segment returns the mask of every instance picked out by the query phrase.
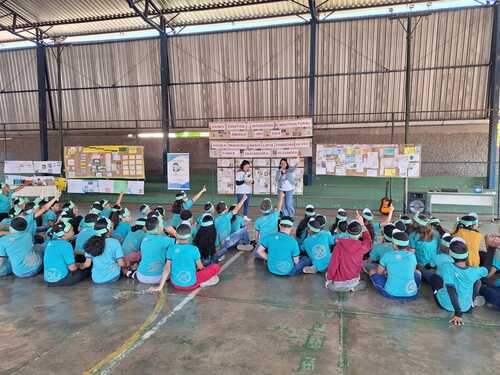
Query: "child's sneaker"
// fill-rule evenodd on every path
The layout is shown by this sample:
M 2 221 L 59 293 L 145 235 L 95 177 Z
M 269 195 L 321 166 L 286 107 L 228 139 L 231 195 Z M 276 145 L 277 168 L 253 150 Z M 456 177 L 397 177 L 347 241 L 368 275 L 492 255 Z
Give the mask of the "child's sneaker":
M 312 266 L 308 266 L 304 267 L 303 272 L 303 273 L 308 274 L 313 274 L 317 273 L 317 270 L 314 265 Z
M 219 263 L 224 261 L 225 257 L 225 255 L 223 255 L 216 261 Z
M 203 288 L 204 288 L 216 285 L 218 284 L 220 280 L 218 276 L 216 276 L 218 275 L 214 276 L 208 280 L 200 284 L 200 287 Z
M 367 285 L 365 281 L 361 280 L 360 280 L 358 284 L 355 287 L 351 288 L 351 291 L 354 292 L 363 290 L 367 288 Z
M 474 300 L 474 307 L 481 307 L 485 305 L 486 303 L 486 301 L 484 297 L 482 296 L 476 296 Z
M 252 219 L 246 216 L 245 215 L 243 219 L 245 219 L 243 220 L 248 222 L 252 221 Z
M 245 251 L 247 252 L 252 251 L 254 247 L 252 245 L 248 244 L 241 244 L 237 245 L 237 250 L 241 251 Z

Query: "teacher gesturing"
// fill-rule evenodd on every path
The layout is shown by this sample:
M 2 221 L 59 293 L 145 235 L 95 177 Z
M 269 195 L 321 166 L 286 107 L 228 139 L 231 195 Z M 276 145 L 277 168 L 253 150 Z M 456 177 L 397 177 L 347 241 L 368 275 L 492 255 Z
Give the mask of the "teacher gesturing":
M 287 216 L 294 217 L 295 211 L 293 197 L 294 197 L 295 183 L 295 177 L 294 172 L 299 163 L 300 153 L 297 159 L 294 167 L 291 167 L 286 158 L 282 158 L 280 161 L 279 168 L 276 174 L 275 180 L 276 180 L 277 191 L 278 197 L 282 191 L 285 196 L 284 203 L 282 207 L 282 215 Z
M 243 205 L 243 213 L 245 222 L 252 220 L 248 216 L 249 201 L 252 191 L 253 180 L 252 175 L 250 171 L 250 162 L 244 159 L 240 165 L 240 169 L 236 173 L 235 180 L 236 188 L 236 192 L 237 204 L 242 200 L 244 195 L 248 196 Z

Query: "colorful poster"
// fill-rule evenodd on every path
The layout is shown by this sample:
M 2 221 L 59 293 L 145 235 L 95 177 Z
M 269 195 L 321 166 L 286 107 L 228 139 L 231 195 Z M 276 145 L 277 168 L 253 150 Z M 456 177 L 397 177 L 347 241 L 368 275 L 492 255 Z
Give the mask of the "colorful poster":
M 167 172 L 168 190 L 190 190 L 190 176 L 189 157 L 189 153 L 167 153 Z
M 135 181 L 113 180 L 107 180 L 71 179 L 67 179 L 67 189 L 68 193 L 75 193 L 79 194 L 90 193 L 95 193 L 118 194 L 124 192 L 127 194 L 136 195 L 144 195 L 144 181 Z
M 239 139 L 243 140 L 254 139 L 269 139 L 292 138 L 305 138 L 313 136 L 312 118 L 303 118 L 301 119 L 275 120 L 267 121 L 243 121 L 213 122 L 209 123 L 210 133 L 210 139 Z
M 61 174 L 62 162 L 60 161 L 35 161 L 33 162 L 34 166 L 34 173 L 47 174 L 57 174 L 57 175 Z

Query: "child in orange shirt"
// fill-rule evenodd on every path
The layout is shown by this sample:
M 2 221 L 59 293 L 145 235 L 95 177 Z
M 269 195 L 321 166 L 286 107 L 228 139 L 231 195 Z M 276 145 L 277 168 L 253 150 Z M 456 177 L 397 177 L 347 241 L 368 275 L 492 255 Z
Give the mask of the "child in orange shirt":
M 480 244 L 482 237 L 478 230 L 479 224 L 477 216 L 469 214 L 462 217 L 461 218 L 458 225 L 454 235 L 462 238 L 465 242 L 469 251 L 469 255 L 467 265 L 471 267 L 480 267 Z

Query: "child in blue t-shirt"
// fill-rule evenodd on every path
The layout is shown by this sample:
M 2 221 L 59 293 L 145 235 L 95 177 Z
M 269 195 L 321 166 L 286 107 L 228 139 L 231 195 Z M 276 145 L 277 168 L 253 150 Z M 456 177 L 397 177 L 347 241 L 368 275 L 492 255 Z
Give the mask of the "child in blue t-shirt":
M 434 231 L 427 216 L 427 215 L 421 213 L 414 216 L 415 227 L 414 231 L 410 235 L 410 247 L 414 249 L 419 269 L 429 266 L 434 256 L 438 253 L 439 237 Z
M 467 246 L 462 238 L 455 237 L 450 241 L 449 254 L 453 259 L 454 263 L 445 262 L 438 266 L 437 273 L 431 276 L 430 282 L 437 305 L 443 309 L 454 313 L 449 324 L 456 325 L 463 325 L 463 313 L 469 312 L 475 307 L 484 305 L 485 302 L 484 297 L 478 295 L 481 285 L 481 278 L 487 276 L 488 272 L 486 268 L 482 267 L 467 267 L 467 260 L 469 255 Z
M 199 226 L 201 222 L 204 215 L 207 214 L 213 216 L 215 212 L 215 208 L 212 202 L 208 202 L 204 204 L 203 208 L 203 212 L 196 217 L 196 222 L 198 226 Z
M 131 230 L 127 235 L 124 240 L 122 246 L 124 257 L 125 262 L 128 268 L 134 264 L 139 263 L 141 259 L 140 246 L 142 241 L 146 234 L 145 229 L 146 218 L 138 218 L 135 222 L 134 226 L 132 226 Z
M 91 277 L 94 283 L 99 284 L 109 283 L 117 281 L 120 277 L 122 270 L 124 275 L 129 276 L 133 274 L 126 266 L 121 245 L 119 241 L 111 237 L 113 223 L 108 219 L 104 217 L 97 221 L 94 227 L 96 234 L 90 238 L 84 245 L 86 261 L 83 267 L 87 268 L 92 265 Z
M 12 219 L 9 229 L 10 233 L 0 238 L 0 267 L 4 273 L 9 270 L 9 266 L 3 264 L 8 262 L 14 275 L 20 278 L 26 278 L 34 276 L 40 272 L 42 268 L 42 252 L 35 251 L 33 245 L 33 237 L 32 233 L 28 231 L 28 223 L 24 217 L 17 217 Z
M 98 215 L 93 213 L 88 213 L 85 217 L 80 223 L 79 228 L 79 233 L 75 237 L 75 253 L 80 254 L 84 254 L 85 250 L 84 249 L 85 244 L 91 236 L 97 235 L 94 229 L 95 224 L 99 219 Z M 64 220 L 60 220 L 63 222 L 69 222 Z
M 370 251 L 369 255 L 367 259 L 364 264 L 364 269 L 366 273 L 369 270 L 376 269 L 380 261 L 385 254 L 393 250 L 392 235 L 396 227 L 392 224 L 388 224 L 383 227 L 382 234 L 383 241 L 379 243 L 375 243 Z
M 312 273 L 323 272 L 327 269 L 331 256 L 331 247 L 335 245 L 335 240 L 329 231 L 322 230 L 322 220 L 316 217 L 309 221 L 307 225 L 308 230 L 308 234 L 302 243 L 302 247 L 306 252 L 312 262 L 312 266 L 304 267 L 303 272 L 306 273 Z
M 45 212 L 42 216 L 42 226 L 47 227 L 54 225 L 57 220 L 57 217 L 59 213 L 60 209 L 60 205 L 59 201 L 56 201 L 50 208 L 50 209 Z
M 182 191 L 176 194 L 175 202 L 173 204 L 171 208 L 172 216 L 171 222 L 171 226 L 175 228 L 181 223 L 180 215 L 181 211 L 186 210 L 190 210 L 194 203 L 196 203 L 207 190 L 205 186 L 203 186 L 199 193 L 198 193 L 190 199 L 186 192 Z
M 120 207 L 118 210 L 112 213 L 111 218 L 114 224 L 114 227 L 112 237 L 116 239 L 122 243 L 131 230 L 130 219 L 131 221 L 131 216 L 130 212 L 126 207 L 122 208 Z
M 181 224 L 177 229 L 177 236 L 175 244 L 169 247 L 166 257 L 167 258 L 160 282 L 159 286 L 149 288 L 148 291 L 152 293 L 161 291 L 169 278 L 172 284 L 176 289 L 185 290 L 192 290 L 201 287 L 206 287 L 216 285 L 219 281 L 218 273 L 220 272 L 220 266 L 217 264 L 211 264 L 205 267 L 201 261 L 201 256 L 198 248 L 191 244 L 191 228 L 186 224 Z
M 280 192 L 278 204 L 274 210 L 272 206 L 272 201 L 268 198 L 263 200 L 260 205 L 260 210 L 263 214 L 255 220 L 255 243 L 259 243 L 260 238 L 263 238 L 270 234 L 278 232 L 278 225 L 280 214 L 282 208 L 285 195 L 285 192 Z
M 44 258 L 44 279 L 48 286 L 72 286 L 88 277 L 91 271 L 89 268 L 84 269 L 83 264 L 76 263 L 72 245 L 69 241 L 73 239 L 74 234 L 72 225 L 69 223 L 57 222 L 52 228 L 50 232 L 51 241 L 50 239 L 45 247 Z
M 267 261 L 267 267 L 270 272 L 276 275 L 283 276 L 296 276 L 303 272 L 304 267 L 313 265 L 311 261 L 307 256 L 300 257 L 300 251 L 297 241 L 292 237 L 293 223 L 293 217 L 285 216 L 280 219 L 279 226 L 279 232 L 270 234 L 260 239 L 259 244 L 254 254 L 257 259 L 263 259 Z
M 150 216 L 146 221 L 145 226 L 147 233 L 144 237 L 140 246 L 141 258 L 137 272 L 137 279 L 142 283 L 151 284 L 155 284 L 160 282 L 166 259 L 168 249 L 175 244 L 175 240 L 171 237 L 164 235 L 163 226 L 158 217 Z
M 152 210 L 150 206 L 144 203 L 145 204 L 141 204 L 139 208 L 140 217 L 142 218 L 146 218 L 151 211 L 152 213 Z
M 377 290 L 385 297 L 403 300 L 413 300 L 417 297 L 421 282 L 421 274 L 416 268 L 417 263 L 415 255 L 410 249 L 408 235 L 404 232 L 394 229 L 392 236 L 392 241 L 393 249 L 383 255 L 377 268 L 369 270 L 370 279 Z
M 500 272 L 500 249 L 497 248 L 495 251 L 493 247 L 494 254 L 491 260 L 491 264 L 487 278 L 485 284 L 481 286 L 480 293 L 486 300 L 489 303 L 498 308 L 500 308 L 500 275 L 497 273 Z M 492 236 L 487 236 L 484 242 L 487 242 L 487 247 Z
M 302 243 L 305 239 L 309 233 L 308 229 L 308 225 L 309 221 L 314 219 L 316 215 L 315 209 L 313 205 L 309 204 L 305 206 L 304 217 L 301 221 L 300 221 L 296 229 L 295 235 L 300 248 L 302 248 Z M 276 232 L 277 230 L 277 225 L 276 227 Z
M 450 243 L 452 239 L 452 235 L 448 233 L 444 233 L 440 240 L 440 249 L 438 254 L 434 255 L 430 262 L 428 267 L 421 269 L 422 277 L 426 282 L 430 284 L 430 280 L 433 274 L 437 272 L 439 276 L 442 276 L 438 270 L 443 270 L 443 263 L 452 263 L 455 261 L 449 255 L 449 251 Z

